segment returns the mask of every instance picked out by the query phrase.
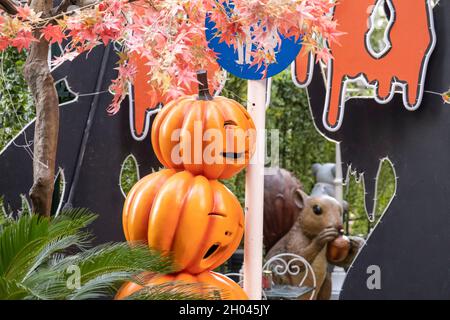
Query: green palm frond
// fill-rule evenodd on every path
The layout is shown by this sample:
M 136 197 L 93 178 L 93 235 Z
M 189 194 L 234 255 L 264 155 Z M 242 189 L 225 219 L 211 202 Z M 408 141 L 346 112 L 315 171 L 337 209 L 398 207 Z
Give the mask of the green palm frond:
M 73 291 L 73 293 L 68 296 L 67 299 L 74 300 L 99 299 L 112 296 L 114 292 L 116 292 L 118 288 L 118 284 L 123 282 L 125 280 L 132 280 L 133 272 L 122 271 L 117 272 L 113 272 L 102 274 L 84 283 L 80 288 Z
M 171 263 L 169 259 L 154 251 L 149 250 L 148 246 L 141 244 L 134 244 L 131 246 L 126 243 L 107 243 L 88 250 L 83 251 L 75 256 L 60 262 L 60 266 L 76 265 L 80 268 L 83 283 L 95 278 L 100 275 L 125 270 L 131 273 L 137 274 L 146 271 L 161 273 L 167 273 L 172 271 Z
M 5 215 L 1 207 L 0 208 L 0 230 L 2 230 L 2 228 L 7 222 L 7 218 L 6 213 Z
M 13 280 L 8 280 L 4 278 L 0 277 L 0 296 L 2 300 L 14 300 L 23 299 L 29 295 L 30 293 L 25 286 L 22 286 L 21 283 Z
M 16 219 L 6 216 L 8 222 L 0 225 L 0 299 L 92 299 L 112 297 L 115 291 L 123 282 L 132 280 L 139 274 L 145 271 L 160 273 L 167 273 L 173 270 L 171 261 L 167 256 L 151 250 L 144 244 L 110 243 L 98 246 L 90 249 L 86 249 L 91 237 L 84 229 L 97 217 L 87 209 L 70 209 L 51 219 L 28 214 L 21 214 Z M 192 292 L 165 288 L 166 292 L 156 288 L 146 294 L 147 298 L 187 298 L 193 297 Z M 75 276 L 77 280 L 75 288 L 71 282 Z M 77 270 L 77 274 L 73 274 L 69 270 Z
M 119 284 L 125 281 L 131 280 L 135 275 L 146 271 L 162 273 L 170 272 L 172 269 L 170 260 L 151 250 L 145 244 L 136 244 L 131 246 L 126 243 L 111 243 L 101 245 L 91 249 L 83 251 L 75 255 L 69 256 L 61 259 L 53 268 L 59 268 L 62 272 L 72 266 L 76 266 L 80 274 L 80 289 L 75 289 L 68 295 L 67 299 L 85 299 L 110 297 L 112 292 L 116 290 Z
M 3 197 L 1 195 L 0 198 L 0 233 L 2 229 L 9 221 L 10 220 L 8 215 L 5 209 Z
M 6 279 L 10 279 L 23 280 L 26 274 L 32 271 L 30 269 L 33 265 L 37 255 L 39 255 L 43 248 L 45 247 L 47 239 L 43 237 L 34 240 L 23 246 L 13 257 L 10 262 L 8 267 L 3 274 Z
M 75 234 L 60 238 L 53 241 L 47 243 L 39 252 L 34 258 L 33 263 L 27 268 L 27 272 L 23 278 L 24 281 L 38 268 L 51 259 L 54 254 L 67 250 L 67 248 L 76 247 L 83 247 L 87 244 L 86 235 L 82 233 L 78 234 Z
M 4 230 L 0 236 L 0 274 L 9 279 L 19 279 L 27 276 L 32 272 L 42 263 L 48 260 L 55 252 L 65 250 L 71 246 L 81 247 L 87 244 L 88 235 L 80 230 L 85 227 L 95 219 L 95 215 L 86 210 L 80 209 L 71 209 L 63 213 L 57 218 L 52 220 L 34 215 L 23 214 L 18 218 L 17 223 L 11 225 Z M 68 237 L 71 235 L 76 235 L 73 237 Z M 2 253 L 6 253 L 5 257 Z
M 44 239 L 48 233 L 48 227 L 49 223 L 48 219 L 42 218 L 35 215 L 22 215 L 17 221 L 16 223 L 11 223 L 3 229 L 0 235 L 0 275 L 8 277 L 8 275 L 12 277 L 15 275 L 15 269 L 22 268 L 28 262 L 23 259 L 29 259 L 33 253 L 37 254 L 36 249 L 37 251 L 39 245 L 42 245 L 42 239 Z
M 49 235 L 54 238 L 67 235 L 74 234 L 79 232 L 86 227 L 95 220 L 97 216 L 88 209 L 80 208 L 74 208 L 68 209 L 62 211 L 57 217 L 53 218 L 49 227 Z
M 145 287 L 129 296 L 124 300 L 207 300 L 215 300 L 220 299 L 217 289 L 206 287 L 201 284 L 189 284 L 181 282 L 171 282 L 169 283 Z
M 43 300 L 58 300 L 65 299 L 68 293 L 67 281 L 65 275 L 46 268 L 41 268 L 37 271 L 32 273 L 26 280 L 21 283 L 23 287 L 27 288 L 28 292 L 27 296 L 22 299 Z

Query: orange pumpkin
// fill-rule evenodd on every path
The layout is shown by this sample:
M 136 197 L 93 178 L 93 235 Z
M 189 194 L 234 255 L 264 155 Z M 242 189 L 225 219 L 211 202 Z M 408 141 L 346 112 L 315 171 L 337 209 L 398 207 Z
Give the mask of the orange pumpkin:
M 242 238 L 244 220 L 243 211 L 237 198 L 222 184 L 215 180 L 209 180 L 203 176 L 195 176 L 187 171 L 177 172 L 172 169 L 165 169 L 142 178 L 131 190 L 125 201 L 123 212 L 123 227 L 127 241 L 146 241 L 150 247 L 159 251 L 171 253 L 176 267 L 176 271 L 184 270 L 193 274 L 216 268 L 228 259 L 237 248 Z
M 174 282 L 175 287 L 177 282 L 182 282 L 188 284 L 201 284 L 198 289 L 196 287 L 194 293 L 201 295 L 202 294 L 212 293 L 222 300 L 249 300 L 246 294 L 239 285 L 229 278 L 221 274 L 210 271 L 206 271 L 196 275 L 192 275 L 188 273 L 183 273 L 164 275 L 146 276 L 145 286 L 159 285 Z M 143 288 L 143 286 L 133 282 L 126 282 L 120 289 L 116 295 L 115 299 L 118 300 L 123 299 Z
M 153 148 L 158 159 L 166 168 L 182 169 L 187 170 L 197 175 L 203 175 L 210 179 L 226 179 L 232 177 L 246 167 L 255 150 L 255 126 L 246 109 L 236 101 L 223 97 L 212 97 L 209 92 L 207 81 L 207 75 L 205 71 L 198 73 L 199 89 L 199 95 L 184 96 L 169 103 L 159 112 L 153 123 L 151 136 Z

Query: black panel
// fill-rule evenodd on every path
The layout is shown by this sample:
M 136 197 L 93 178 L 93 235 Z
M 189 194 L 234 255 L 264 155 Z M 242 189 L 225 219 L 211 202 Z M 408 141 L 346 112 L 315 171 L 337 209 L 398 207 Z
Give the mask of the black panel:
M 375 179 L 380 159 L 386 156 L 393 162 L 398 179 L 398 188 L 395 198 L 350 270 L 344 285 L 341 299 L 381 299 L 396 298 L 429 299 L 435 298 L 448 299 L 450 295 L 450 180 L 450 106 L 445 104 L 440 96 L 425 92 L 422 104 L 417 111 L 412 112 L 405 110 L 400 94 L 386 105 L 381 105 L 372 100 L 356 99 L 347 101 L 343 125 L 337 133 L 325 131 L 322 125 L 322 116 L 325 93 L 324 82 L 317 67 L 313 81 L 309 88 L 309 92 L 313 116 L 320 131 L 331 138 L 341 142 L 343 162 L 364 173 L 367 196 L 368 212 L 372 211 L 375 187 Z M 448 16 L 450 9 L 450 1 L 444 0 L 434 9 L 437 38 L 437 46 L 430 60 L 425 91 L 446 92 L 450 85 L 450 20 Z M 366 283 L 368 276 L 367 267 L 371 265 L 378 265 L 381 269 L 381 290 L 368 290 Z

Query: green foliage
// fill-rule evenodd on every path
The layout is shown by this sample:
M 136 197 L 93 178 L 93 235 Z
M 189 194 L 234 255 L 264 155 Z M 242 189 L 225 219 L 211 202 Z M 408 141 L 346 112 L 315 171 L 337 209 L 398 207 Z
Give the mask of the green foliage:
M 23 75 L 23 70 L 26 58 L 26 51 L 17 52 L 17 49 L 11 47 L 0 53 L 0 150 L 28 123 L 35 117 L 34 103 Z M 72 100 L 76 97 L 67 89 L 65 81 L 60 81 L 55 84 L 58 93 L 59 103 L 64 103 Z M 59 47 L 54 45 L 53 49 Z
M 394 168 L 391 163 L 391 162 L 384 158 L 381 163 L 381 168 L 378 176 L 377 191 L 377 201 L 375 211 L 375 220 L 378 220 L 382 215 L 386 209 L 387 204 L 388 205 L 395 195 L 396 183 L 396 178 Z
M 26 57 L 26 55 L 23 51 L 19 53 L 16 49 L 10 48 L 0 54 L 0 150 L 30 121 L 35 117 L 33 101 L 22 73 Z
M 267 112 L 266 128 L 271 129 L 278 129 L 280 132 L 280 166 L 287 169 L 295 174 L 299 178 L 307 192 L 310 192 L 315 182 L 312 173 L 311 168 L 314 163 L 319 163 L 334 162 L 335 158 L 335 145 L 319 134 L 316 129 L 312 120 L 308 104 L 306 91 L 298 88 L 292 82 L 290 73 L 286 71 L 274 77 L 272 88 L 272 99 L 270 107 Z
M 377 188 L 375 213 L 373 221 L 369 221 L 365 210 L 363 182 L 353 174 L 349 176 L 349 180 L 346 185 L 344 191 L 344 198 L 351 204 L 349 210 L 349 217 L 347 227 L 351 232 L 351 234 L 365 236 L 375 226 L 384 213 L 391 200 L 395 196 L 396 178 L 394 169 L 391 163 L 386 158 L 381 161 L 381 167 L 377 179 Z
M 344 198 L 349 204 L 349 208 L 348 215 L 345 220 L 345 226 L 348 233 L 350 230 L 353 235 L 363 236 L 369 233 L 370 229 L 370 223 L 365 209 L 364 196 L 365 193 L 362 181 L 352 174 L 353 175 L 349 175 L 348 180 L 344 188 Z
M 377 179 L 377 192 L 376 197 L 377 199 L 375 208 L 373 221 L 369 221 L 366 213 L 364 209 L 364 190 L 362 182 L 353 175 L 350 176 L 345 189 L 345 197 L 348 202 L 352 204 L 349 211 L 348 227 L 352 234 L 361 235 L 366 235 L 376 225 L 394 196 L 395 194 L 396 179 L 394 169 L 391 163 L 387 159 L 383 159 L 380 164 L 381 166 Z
M 130 155 L 124 160 L 122 164 L 122 168 L 120 178 L 120 186 L 124 194 L 127 195 L 128 193 L 134 185 L 138 182 L 139 178 L 139 173 L 138 166 L 134 157 Z
M 71 209 L 63 212 L 57 217 L 51 219 L 28 214 L 22 214 L 16 219 L 3 214 L 0 220 L 0 300 L 7 299 L 91 299 L 111 297 L 120 284 L 124 281 L 134 279 L 134 276 L 144 271 L 166 273 L 172 270 L 170 259 L 151 250 L 144 244 L 109 243 L 89 249 L 87 247 L 92 237 L 84 230 L 97 216 L 84 209 Z M 150 297 L 157 298 L 158 293 L 178 299 L 191 298 L 193 294 L 187 295 L 183 294 L 188 292 L 170 290 L 166 293 L 163 288 L 155 289 Z M 79 273 L 79 286 L 70 286 L 72 280 L 74 267 Z
M 386 45 L 383 40 L 384 40 L 384 36 L 389 22 L 387 18 L 386 13 L 384 9 L 384 3 L 383 5 L 379 7 L 379 9 L 375 14 L 375 23 L 376 27 L 374 28 L 372 33 L 370 37 L 370 43 L 374 51 L 378 53 L 382 51 Z
M 221 180 L 221 182 L 227 186 L 230 190 L 238 199 L 243 207 L 244 207 L 245 203 L 245 171 L 241 171 L 240 173 L 233 177 L 229 179 L 225 180 Z

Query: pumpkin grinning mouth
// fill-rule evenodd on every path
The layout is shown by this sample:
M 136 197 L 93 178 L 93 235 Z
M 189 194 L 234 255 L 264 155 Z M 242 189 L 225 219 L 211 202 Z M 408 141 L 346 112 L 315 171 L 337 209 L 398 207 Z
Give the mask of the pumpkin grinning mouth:
M 237 152 L 222 152 L 221 155 L 225 158 L 238 159 L 243 157 L 245 153 L 243 152 L 235 153 Z
M 219 247 L 219 244 L 213 244 L 207 251 L 204 256 L 203 259 L 205 259 L 209 258 L 212 254 L 216 252 Z

